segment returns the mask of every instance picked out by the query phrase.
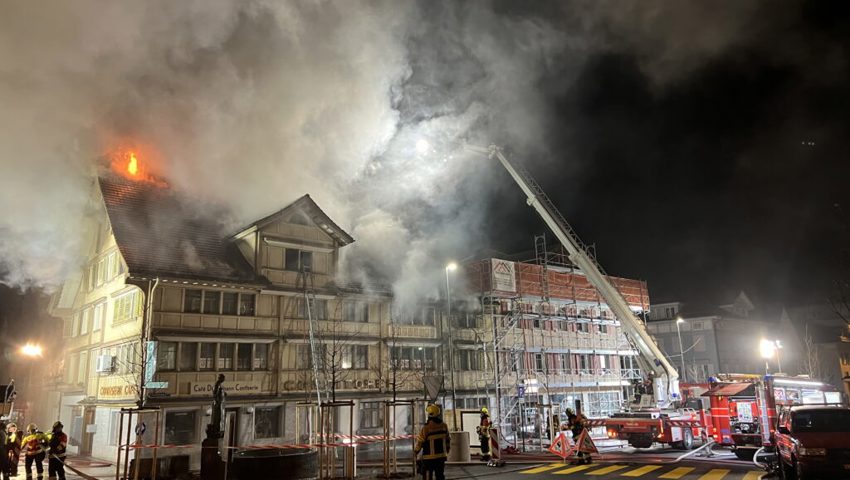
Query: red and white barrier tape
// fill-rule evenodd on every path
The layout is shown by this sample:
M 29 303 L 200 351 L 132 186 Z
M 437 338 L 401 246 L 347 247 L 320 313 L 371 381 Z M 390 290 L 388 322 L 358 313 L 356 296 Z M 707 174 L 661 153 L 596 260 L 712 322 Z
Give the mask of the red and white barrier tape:
M 223 448 L 232 449 L 250 449 L 254 450 L 269 449 L 294 448 L 335 447 L 352 446 L 399 440 L 410 439 L 415 435 L 402 435 L 388 438 L 378 435 L 357 435 L 353 436 L 341 435 L 333 435 L 333 437 L 358 441 L 306 444 L 264 444 L 241 446 L 228 446 Z M 194 444 L 186 444 L 182 445 L 172 444 L 166 444 L 162 445 L 156 444 L 124 444 L 119 447 L 134 449 L 164 449 L 187 448 L 196 448 L 200 445 Z

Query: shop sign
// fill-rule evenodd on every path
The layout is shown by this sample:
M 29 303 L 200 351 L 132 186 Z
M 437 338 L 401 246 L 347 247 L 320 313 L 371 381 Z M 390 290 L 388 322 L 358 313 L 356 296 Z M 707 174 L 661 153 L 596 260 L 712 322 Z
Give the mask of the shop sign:
M 247 395 L 262 393 L 262 385 L 260 381 L 224 381 L 222 387 L 227 395 L 235 396 L 236 395 Z M 211 396 L 213 393 L 215 382 L 190 382 L 190 395 L 207 395 Z
M 100 399 L 115 399 L 136 398 L 138 390 L 135 384 L 125 384 L 123 385 L 101 385 L 98 391 Z
M 361 379 L 356 380 L 343 380 L 337 381 L 337 390 L 378 390 L 381 386 L 381 381 L 374 379 Z M 285 380 L 282 387 L 286 391 L 302 391 L 309 390 L 315 387 L 315 383 L 311 381 L 297 380 Z M 387 380 L 385 388 L 389 388 L 389 383 Z
M 492 289 L 495 290 L 509 292 L 516 292 L 516 287 L 515 266 L 514 262 L 497 259 L 491 259 L 491 267 Z

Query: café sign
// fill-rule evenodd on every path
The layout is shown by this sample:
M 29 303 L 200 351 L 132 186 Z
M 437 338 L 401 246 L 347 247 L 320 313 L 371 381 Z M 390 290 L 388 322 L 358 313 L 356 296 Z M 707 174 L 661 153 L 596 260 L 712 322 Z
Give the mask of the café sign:
M 222 386 L 226 394 L 232 396 L 257 394 L 262 392 L 262 385 L 260 381 L 253 380 L 251 381 L 224 381 Z M 214 382 L 190 382 L 190 395 L 197 395 L 212 396 L 215 384 Z

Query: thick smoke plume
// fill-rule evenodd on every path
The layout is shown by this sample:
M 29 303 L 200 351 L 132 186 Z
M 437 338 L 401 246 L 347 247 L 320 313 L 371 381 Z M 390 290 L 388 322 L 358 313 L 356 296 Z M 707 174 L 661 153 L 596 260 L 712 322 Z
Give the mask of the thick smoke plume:
M 485 159 L 466 156 L 458 146 L 464 142 L 505 144 L 527 157 L 552 158 L 546 140 L 569 133 L 550 130 L 551 93 L 567 91 L 588 55 L 599 50 L 633 48 L 645 54 L 645 66 L 661 84 L 676 76 L 675 65 L 692 66 L 735 40 L 751 12 L 732 2 L 721 20 L 735 19 L 723 30 L 701 26 L 707 12 L 725 11 L 714 2 L 702 9 L 643 2 L 400 2 L 394 1 L 280 2 L 219 0 L 126 2 L 90 1 L 68 2 L 6 2 L 0 22 L 0 266 L 3 284 L 54 289 L 75 266 L 81 246 L 80 219 L 89 212 L 92 181 L 106 153 L 127 147 L 157 152 L 140 161 L 174 188 L 206 202 L 227 205 L 233 212 L 233 226 L 257 219 L 308 193 L 358 241 L 346 253 L 347 274 L 355 279 L 391 282 L 402 301 L 437 292 L 445 262 L 487 244 L 481 233 L 490 198 L 506 185 L 503 174 Z

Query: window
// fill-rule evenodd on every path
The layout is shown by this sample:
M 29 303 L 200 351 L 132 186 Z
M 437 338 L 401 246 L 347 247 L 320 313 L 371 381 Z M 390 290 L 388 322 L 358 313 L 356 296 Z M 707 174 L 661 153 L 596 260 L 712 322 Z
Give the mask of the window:
M 253 356 L 252 351 L 252 344 L 240 343 L 237 348 L 237 357 L 236 370 L 250 370 L 251 368 Z
M 87 376 L 88 358 L 88 351 L 84 351 L 79 354 L 79 358 L 77 374 L 76 383 L 81 384 L 85 382 Z
M 141 315 L 141 302 L 137 301 L 137 292 L 132 292 L 116 299 L 113 323 L 118 324 L 136 320 L 137 317 Z
M 222 314 L 227 315 L 238 315 L 238 293 L 232 292 L 224 292 L 222 296 L 223 297 L 222 304 Z
M 67 338 L 72 336 L 74 320 L 74 316 L 73 315 L 64 319 L 63 328 L 63 336 Z
M 285 260 L 284 269 L 291 271 L 311 271 L 312 267 L 312 252 L 295 249 L 291 249 L 287 248 L 285 252 Z
M 419 370 L 434 370 L 435 348 L 431 347 L 392 347 L 391 354 L 392 367 L 404 370 L 408 369 Z
M 218 364 L 218 370 L 233 370 L 233 361 L 235 346 L 233 343 L 219 343 Z
M 606 324 L 600 324 L 599 326 L 599 330 L 600 334 L 604 334 L 607 335 L 609 330 L 608 325 Z
M 570 366 L 568 354 L 562 353 L 556 355 L 556 362 L 558 371 L 562 373 L 568 373 L 570 370 Z
M 107 445 L 112 446 L 116 446 L 119 433 L 119 410 L 109 410 L 109 435 L 107 438 Z
M 102 303 L 96 305 L 94 309 L 92 331 L 99 331 L 102 327 L 103 322 L 106 308 L 106 304 Z
M 180 343 L 180 357 L 178 366 L 180 371 L 192 371 L 196 370 L 197 352 L 198 350 L 197 343 Z
M 86 335 L 88 332 L 93 310 L 90 308 L 86 308 L 82 313 L 81 317 L 80 328 L 80 335 Z
M 199 370 L 214 370 L 214 364 L 216 347 L 216 343 L 200 343 Z
M 481 370 L 481 358 L 479 352 L 474 350 L 458 350 L 458 365 L 460 370 L 468 371 L 473 370 Z
M 540 372 L 545 372 L 545 366 L 544 357 L 542 353 L 534 353 L 534 361 L 535 371 Z
M 266 370 L 268 367 L 268 358 L 269 344 L 256 344 L 254 347 L 254 351 L 253 370 Z
M 415 308 L 413 311 L 404 311 L 397 320 L 397 323 L 401 324 L 416 325 L 424 325 L 433 326 L 435 323 L 435 313 L 436 311 L 434 307 L 424 306 Z
M 165 432 L 164 439 L 167 444 L 172 444 L 183 445 L 197 442 L 196 427 L 197 411 L 183 411 L 181 412 L 167 412 L 165 416 Z
M 368 322 L 369 318 L 369 304 L 364 302 L 350 301 L 345 301 L 343 304 L 343 321 Z
M 375 429 L 383 427 L 384 407 L 383 402 L 361 402 L 359 406 L 360 414 L 360 429 Z
M 344 369 L 366 369 L 368 364 L 368 346 L 364 345 L 353 345 L 343 348 L 341 366 Z
M 175 370 L 176 366 L 177 348 L 177 342 L 159 342 L 156 355 L 157 363 L 157 371 L 166 371 Z
M 240 296 L 240 302 L 239 315 L 246 316 L 253 316 L 255 311 L 255 295 L 242 293 Z
M 584 374 L 590 373 L 590 355 L 586 354 L 578 354 L 578 365 L 581 373 L 586 373 Z
M 574 325 L 576 325 L 576 331 L 578 332 L 585 333 L 589 333 L 589 324 L 585 322 L 578 322 Z
M 281 437 L 281 407 L 255 407 L 254 412 L 254 420 L 255 438 L 274 438 Z
M 220 314 L 220 300 L 221 296 L 220 292 L 216 291 L 211 291 L 207 290 L 203 292 L 203 314 Z
M 202 290 L 186 289 L 184 295 L 184 304 L 183 311 L 187 313 L 200 313 L 201 311 Z
M 296 347 L 296 369 L 307 369 L 312 368 L 312 352 L 309 344 L 298 344 Z M 315 346 L 317 359 L 319 364 L 318 368 L 323 368 L 325 358 L 327 351 L 326 344 L 318 344 Z
M 321 320 L 328 320 L 328 304 L 327 300 L 320 299 L 316 299 L 313 303 L 313 311 L 311 312 L 314 318 Z

